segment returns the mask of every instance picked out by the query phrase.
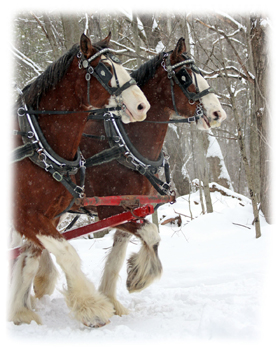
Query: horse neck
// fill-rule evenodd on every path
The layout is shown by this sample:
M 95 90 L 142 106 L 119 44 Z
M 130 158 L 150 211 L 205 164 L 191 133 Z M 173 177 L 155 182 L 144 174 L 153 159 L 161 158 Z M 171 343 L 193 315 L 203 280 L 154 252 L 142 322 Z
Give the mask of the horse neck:
M 169 121 L 173 108 L 172 100 L 170 90 L 170 83 L 167 77 L 167 73 L 160 67 L 154 77 L 141 86 L 141 89 L 147 98 L 151 106 L 150 110 L 148 111 L 146 121 Z M 150 123 L 144 121 L 140 123 L 131 123 L 125 126 L 130 139 L 133 144 L 143 156 L 151 160 L 157 160 L 161 152 L 168 127 L 168 124 Z
M 77 76 L 74 70 L 70 68 L 69 71 L 57 86 L 42 97 L 39 106 L 39 110 L 78 111 L 74 114 L 56 115 L 41 115 L 38 120 L 43 133 L 47 141 L 54 151 L 63 158 L 69 160 L 73 160 L 77 151 L 87 119 L 87 113 L 80 113 L 87 108 L 81 104 L 81 99 L 76 95 L 75 86 L 78 82 Z

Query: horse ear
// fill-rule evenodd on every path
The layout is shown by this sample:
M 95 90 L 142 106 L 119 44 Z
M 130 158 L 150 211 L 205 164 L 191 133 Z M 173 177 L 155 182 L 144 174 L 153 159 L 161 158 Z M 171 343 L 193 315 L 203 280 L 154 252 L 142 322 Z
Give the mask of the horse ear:
M 108 35 L 105 39 L 103 39 L 104 43 L 105 41 L 108 47 L 109 44 L 111 39 L 111 30 Z
M 185 40 L 182 36 L 178 41 L 176 46 L 171 56 L 175 61 L 177 57 L 183 53 L 186 52 L 186 47 Z
M 90 56 L 92 53 L 92 45 L 90 39 L 84 34 L 82 34 L 80 40 L 80 49 L 82 53 L 83 53 L 86 58 L 90 57 Z
M 111 32 L 109 32 L 108 36 L 102 40 L 98 42 L 95 44 L 93 44 L 97 47 L 104 48 L 108 48 L 110 42 L 111 36 Z

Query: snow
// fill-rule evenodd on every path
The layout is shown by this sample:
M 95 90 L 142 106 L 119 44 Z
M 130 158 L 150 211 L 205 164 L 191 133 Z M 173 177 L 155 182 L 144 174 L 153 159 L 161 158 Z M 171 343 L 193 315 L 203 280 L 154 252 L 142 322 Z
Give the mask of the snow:
M 156 53 L 160 53 L 164 51 L 165 47 L 163 43 L 161 42 L 163 41 L 159 41 L 155 49 L 155 50 Z
M 20 343 L 21 348 L 41 347 L 57 344 L 59 349 L 64 346 L 75 349 L 78 345 L 135 347 L 169 345 L 177 348 L 191 344 L 191 348 L 218 345 L 227 346 L 245 343 L 246 349 L 257 348 L 262 342 L 267 321 L 270 308 L 265 297 L 275 289 L 267 282 L 269 257 L 277 250 L 273 240 L 276 236 L 272 225 L 268 225 L 261 216 L 262 238 L 256 239 L 252 224 L 253 216 L 250 200 L 231 191 L 225 190 L 236 197 L 223 196 L 218 192 L 211 193 L 214 210 L 211 214 L 201 215 L 200 197 L 198 192 L 178 198 L 175 204 L 167 204 L 159 208 L 158 213 L 160 223 L 164 220 L 181 214 L 182 222 L 181 228 L 173 224 L 160 225 L 161 241 L 159 251 L 164 270 L 162 278 L 140 293 L 129 294 L 125 287 L 126 275 L 125 264 L 120 273 L 117 296 L 120 302 L 130 310 L 130 314 L 122 317 L 112 316 L 110 325 L 97 329 L 88 329 L 71 318 L 63 297 L 59 291 L 66 285 L 65 277 L 61 274 L 57 288 L 53 295 L 44 297 L 36 303 L 36 308 L 43 321 L 43 325 L 37 325 L 34 321 L 29 325 L 14 326 L 10 321 L 7 325 L 8 339 L 12 346 Z M 82 238 L 70 241 L 81 257 L 83 264 L 83 272 L 98 286 L 105 259 L 112 244 L 114 229 L 103 238 L 91 240 Z M 135 237 L 128 247 L 127 256 L 140 249 L 140 243 Z M 280 273 L 269 276 L 276 277 Z
M 229 185 L 231 190 L 233 190 L 233 189 L 230 177 L 226 166 L 224 160 L 221 149 L 217 140 L 214 136 L 212 131 L 210 130 L 207 134 L 207 135 L 209 142 L 209 146 L 208 148 L 206 157 L 208 158 L 212 157 L 214 158 L 216 157 L 220 159 L 220 163 L 221 171 L 219 177 L 220 178 L 227 179 L 227 181 Z

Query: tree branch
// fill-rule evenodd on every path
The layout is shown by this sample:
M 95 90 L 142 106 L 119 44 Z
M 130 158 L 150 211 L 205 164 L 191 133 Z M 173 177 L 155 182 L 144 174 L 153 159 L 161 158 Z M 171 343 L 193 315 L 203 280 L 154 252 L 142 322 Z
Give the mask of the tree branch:
M 228 35 L 223 31 L 207 24 L 202 21 L 198 19 L 196 19 L 196 22 L 201 24 L 211 30 L 223 36 L 225 36 L 224 37 L 229 45 L 232 49 L 236 57 L 238 62 L 241 66 L 246 75 L 247 79 L 250 83 L 254 83 L 254 80 L 251 75 L 248 71 L 245 65 L 239 55 L 237 51 L 233 45 Z

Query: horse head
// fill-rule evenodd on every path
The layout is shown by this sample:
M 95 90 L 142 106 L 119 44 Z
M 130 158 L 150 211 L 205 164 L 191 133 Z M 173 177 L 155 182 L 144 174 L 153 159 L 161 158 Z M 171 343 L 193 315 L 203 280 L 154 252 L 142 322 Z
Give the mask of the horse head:
M 130 76 L 126 70 L 122 67 L 121 62 L 113 53 L 112 55 L 113 50 L 108 47 L 111 36 L 111 33 L 104 39 L 92 45 L 90 40 L 87 36 L 83 34 L 80 41 L 80 51 L 79 56 L 80 60 L 79 65 L 80 68 L 86 68 L 86 79 L 89 85 L 91 78 L 96 79 L 101 83 L 102 87 L 110 93 L 110 97 L 106 107 L 118 107 L 118 113 L 124 124 L 126 123 L 142 121 L 146 118 L 150 105 L 145 96 L 136 83 Z M 96 103 L 95 93 L 93 89 L 89 92 L 90 88 L 88 88 L 88 108 L 99 107 Z
M 177 99 L 173 103 L 176 112 L 183 117 L 188 115 L 191 112 L 195 116 L 197 127 L 203 130 L 220 126 L 221 122 L 227 118 L 226 113 L 222 107 L 217 97 L 202 75 L 198 67 L 196 67 L 193 60 L 186 53 L 185 38 L 180 38 L 175 48 L 170 55 L 165 58 L 165 64 L 164 68 L 167 70 L 169 79 L 173 79 L 175 81 L 174 88 L 174 94 Z M 186 103 L 186 96 L 188 101 Z

